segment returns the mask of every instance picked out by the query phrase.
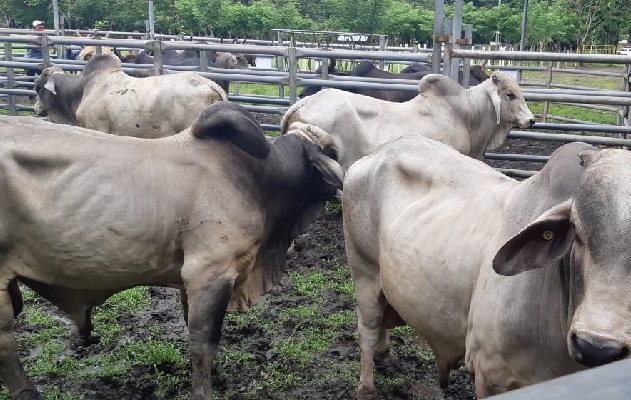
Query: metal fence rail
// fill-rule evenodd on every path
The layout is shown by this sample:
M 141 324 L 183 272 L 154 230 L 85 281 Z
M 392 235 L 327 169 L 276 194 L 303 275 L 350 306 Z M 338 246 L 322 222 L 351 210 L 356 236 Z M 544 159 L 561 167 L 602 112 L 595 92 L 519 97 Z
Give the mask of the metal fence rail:
M 6 77 L 0 78 L 0 97 L 8 102 L 0 105 L 14 114 L 18 111 L 32 110 L 32 106 L 17 104 L 16 96 L 34 96 L 33 81 L 15 75 L 15 70 L 31 68 L 35 65 L 56 65 L 68 71 L 81 71 L 86 63 L 81 61 L 58 59 L 50 56 L 49 49 L 59 45 L 109 46 L 124 49 L 153 49 L 158 55 L 163 50 L 198 50 L 203 58 L 211 51 L 223 51 L 272 57 L 277 59 L 277 69 L 229 70 L 204 66 L 209 64 L 201 62 L 202 67 L 182 67 L 165 65 L 160 56 L 156 57 L 153 65 L 123 64 L 123 71 L 132 71 L 140 69 L 151 70 L 156 74 L 195 70 L 202 75 L 214 80 L 229 80 L 235 82 L 247 82 L 279 86 L 279 96 L 260 96 L 229 94 L 229 100 L 243 103 L 250 111 L 281 115 L 296 101 L 299 88 L 314 85 L 323 87 L 418 91 L 418 82 L 407 80 L 386 80 L 341 76 L 312 74 L 298 71 L 297 65 L 300 58 L 388 61 L 404 63 L 417 62 L 431 62 L 433 54 L 405 48 L 408 51 L 373 51 L 340 49 L 330 50 L 254 44 L 212 43 L 192 43 L 188 41 L 168 41 L 137 39 L 120 39 L 108 38 L 100 39 L 60 36 L 11 35 L 0 35 L 0 42 L 4 43 L 4 60 L 0 62 L 0 67 L 7 69 Z M 619 112 L 619 125 L 594 124 L 589 122 L 562 124 L 538 123 L 529 132 L 513 131 L 508 137 L 530 140 L 550 140 L 562 142 L 579 140 L 598 145 L 630 147 L 631 143 L 626 137 L 631 133 L 629 122 L 629 109 L 631 105 L 631 94 L 628 86 L 631 56 L 583 54 L 488 51 L 452 49 L 451 59 L 465 58 L 473 60 L 506 60 L 596 62 L 617 63 L 625 65 L 622 73 L 602 71 L 579 71 L 561 68 L 522 66 L 489 66 L 489 68 L 504 70 L 538 70 L 563 73 L 577 73 L 621 78 L 621 91 L 605 90 L 565 85 L 548 85 L 542 89 L 539 85 L 523 83 L 522 90 L 526 101 L 532 101 L 593 107 L 601 110 Z M 14 56 L 13 43 L 42 46 L 44 55 L 41 61 Z M 510 155 L 500 155 L 489 152 L 488 159 L 543 162 L 548 159 L 544 156 Z M 603 136 L 556 134 L 534 130 L 595 132 Z M 264 130 L 279 130 L 279 125 L 265 124 Z M 518 176 L 531 174 L 532 171 L 514 171 Z

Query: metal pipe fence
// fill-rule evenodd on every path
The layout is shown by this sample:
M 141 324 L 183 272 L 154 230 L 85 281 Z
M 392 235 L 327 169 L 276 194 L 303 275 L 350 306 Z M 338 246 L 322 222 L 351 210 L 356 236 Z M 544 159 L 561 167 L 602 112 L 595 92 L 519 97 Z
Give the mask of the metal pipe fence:
M 165 65 L 158 55 L 152 65 L 123 64 L 123 71 L 134 71 L 140 69 L 152 70 L 156 74 L 195 70 L 201 75 L 214 80 L 229 80 L 233 82 L 246 82 L 279 86 L 279 96 L 255 96 L 229 93 L 229 100 L 243 103 L 250 111 L 278 115 L 283 115 L 289 105 L 295 103 L 299 87 L 314 86 L 332 87 L 344 89 L 353 88 L 418 91 L 418 82 L 407 80 L 385 80 L 323 74 L 324 76 L 298 71 L 298 59 L 308 58 L 325 60 L 332 57 L 338 59 L 384 61 L 405 63 L 416 62 L 432 63 L 432 53 L 409 49 L 402 51 L 379 50 L 375 51 L 338 49 L 332 50 L 254 44 L 214 43 L 192 43 L 188 41 L 168 41 L 160 40 L 69 37 L 65 36 L 0 35 L 0 41 L 4 43 L 4 57 L 0 64 L 7 72 L 6 77 L 0 78 L 0 102 L 7 98 L 7 103 L 0 104 L 0 108 L 9 110 L 11 114 L 32 109 L 29 105 L 17 104 L 16 96 L 35 96 L 32 80 L 25 80 L 15 73 L 16 69 L 32 68 L 34 64 L 56 65 L 67 71 L 80 71 L 85 67 L 85 62 L 50 57 L 48 50 L 58 45 L 107 46 L 123 49 L 155 49 L 157 55 L 164 50 L 197 50 L 203 56 L 212 51 L 222 51 L 273 57 L 283 62 L 274 69 L 256 70 L 230 70 L 208 67 L 202 62 L 202 67 L 183 67 Z M 616 63 L 624 65 L 622 73 L 603 71 L 579 71 L 563 68 L 547 68 L 528 66 L 487 66 L 492 69 L 505 70 L 538 70 L 559 73 L 579 73 L 597 76 L 621 77 L 621 91 L 599 89 L 567 85 L 545 85 L 522 82 L 522 90 L 526 101 L 546 102 L 592 107 L 611 112 L 618 111 L 618 125 L 596 124 L 590 122 L 554 124 L 538 123 L 529 132 L 513 131 L 508 137 L 530 140 L 581 141 L 600 145 L 629 147 L 631 130 L 629 123 L 629 109 L 631 105 L 631 94 L 629 90 L 629 67 L 631 63 L 631 56 L 583 54 L 480 51 L 455 48 L 451 50 L 451 59 L 490 60 L 555 61 L 606 63 Z M 35 60 L 17 56 L 12 49 L 13 43 L 42 46 L 44 58 Z M 499 155 L 489 152 L 488 159 L 503 159 L 540 162 L 548 158 L 535 155 Z M 534 131 L 538 129 L 555 132 L 564 131 L 594 132 L 604 136 L 573 135 Z M 279 125 L 267 124 L 263 128 L 271 131 L 280 129 Z

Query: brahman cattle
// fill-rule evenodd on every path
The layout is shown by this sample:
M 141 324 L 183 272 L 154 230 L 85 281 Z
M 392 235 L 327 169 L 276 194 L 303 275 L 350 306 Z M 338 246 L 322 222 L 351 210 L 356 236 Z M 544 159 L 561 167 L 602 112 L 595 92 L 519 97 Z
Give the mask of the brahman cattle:
M 235 54 L 227 52 L 209 52 L 210 57 L 207 62 L 208 67 L 212 68 L 235 69 L 248 69 L 248 59 L 242 54 Z M 199 67 L 201 62 L 199 55 L 193 56 L 189 55 L 196 52 L 189 51 L 181 51 L 168 50 L 163 52 L 162 65 L 167 66 L 195 66 Z M 135 64 L 154 64 L 154 57 L 147 52 L 139 52 L 134 59 Z M 227 94 L 229 91 L 230 80 L 217 80 L 215 81 Z
M 116 135 L 133 136 L 145 138 L 157 138 L 175 134 L 191 126 L 193 122 L 207 106 L 216 102 L 227 100 L 227 95 L 217 84 L 193 72 L 142 78 L 131 77 L 122 71 L 120 59 L 112 55 L 101 55 L 93 57 L 87 64 L 82 75 L 65 74 L 57 67 L 49 67 L 35 80 L 35 89 L 37 93 L 37 101 L 34 108 L 37 115 L 48 115 L 49 121 L 61 124 L 75 125 Z
M 360 62 L 350 73 L 339 70 L 335 67 L 336 60 L 331 57 L 329 65 L 328 72 L 330 75 L 359 77 L 392 80 L 419 80 L 431 73 L 431 67 L 420 63 L 414 63 L 405 68 L 399 73 L 393 73 L 377 68 L 372 62 L 366 61 Z M 345 88 L 344 90 L 354 93 L 394 102 L 405 102 L 415 97 L 418 93 L 413 91 L 359 88 Z M 471 72 L 468 83 L 468 87 L 476 86 L 490 77 L 484 71 L 484 66 L 476 65 L 470 67 Z M 322 90 L 323 86 L 308 86 L 303 89 L 299 95 L 300 98 L 310 96 Z M 461 85 L 463 81 L 463 74 L 460 70 L 458 80 Z M 321 66 L 314 72 L 321 75 Z
M 361 353 L 361 375 L 357 394 L 360 399 L 376 399 L 372 360 L 389 352 L 387 329 L 402 321 L 413 327 L 431 345 L 438 366 L 440 387 L 448 387 L 449 372 L 464 356 L 467 368 L 474 374 L 477 399 L 628 357 L 631 344 L 631 300 L 627 283 L 631 277 L 631 251 L 624 239 L 631 233 L 631 207 L 627 202 L 631 189 L 631 151 L 608 149 L 604 151 L 583 143 L 569 143 L 556 150 L 542 170 L 524 181 L 515 181 L 478 160 L 464 156 L 442 143 L 417 135 L 405 135 L 355 163 L 347 172 L 342 199 L 346 249 L 358 304 L 358 325 Z
M 150 140 L 109 135 L 77 127 L 57 125 L 29 117 L 0 117 L 0 332 L 0 377 L 15 399 L 42 399 L 19 362 L 13 330 L 14 311 L 21 308 L 15 278 L 31 284 L 61 307 L 69 304 L 63 297 L 64 290 L 87 307 L 102 301 L 113 293 L 140 285 L 157 285 L 181 288 L 189 332 L 193 400 L 211 399 L 211 367 L 218 348 L 223 318 L 228 306 L 244 311 L 279 280 L 285 265 L 286 251 L 292 239 L 305 230 L 327 199 L 331 199 L 342 184 L 343 171 L 335 159 L 336 147 L 328 135 L 316 127 L 296 123 L 289 134 L 269 142 L 252 116 L 239 105 L 221 101 L 207 108 L 190 128 L 173 136 Z
M 281 133 L 286 132 L 292 122 L 298 121 L 318 126 L 330 134 L 338 147 L 340 163 L 346 171 L 353 162 L 377 149 L 382 144 L 408 133 L 415 133 L 432 138 L 450 145 L 462 153 L 482 160 L 485 150 L 492 150 L 502 145 L 512 127 L 526 128 L 534 123 L 534 116 L 528 108 L 517 82 L 510 76 L 501 72 L 494 72 L 490 79 L 470 89 L 464 89 L 450 78 L 436 74 L 427 75 L 419 83 L 419 94 L 412 100 L 402 103 L 394 103 L 335 89 L 326 89 L 314 95 L 300 100 L 290 107 L 281 121 Z

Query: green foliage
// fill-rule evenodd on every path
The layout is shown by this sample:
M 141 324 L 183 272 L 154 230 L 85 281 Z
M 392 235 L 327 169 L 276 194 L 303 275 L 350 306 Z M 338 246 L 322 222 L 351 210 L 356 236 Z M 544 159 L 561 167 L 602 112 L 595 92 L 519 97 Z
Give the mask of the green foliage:
M 342 205 L 340 202 L 336 201 L 327 201 L 325 204 L 324 209 L 325 213 L 333 215 L 341 215 L 342 211 Z
M 434 20 L 434 0 L 369 0 L 361 2 L 338 0 L 154 0 L 155 30 L 160 33 L 213 35 L 223 37 L 274 38 L 273 28 L 329 30 L 364 33 L 388 34 L 392 43 L 431 43 Z M 574 48 L 579 43 L 616 44 L 619 39 L 631 39 L 631 3 L 627 0 L 530 0 L 528 13 L 527 44 L 530 48 L 548 48 L 554 45 Z M 69 29 L 92 27 L 110 30 L 144 30 L 148 12 L 147 0 L 59 0 L 59 7 Z M 520 42 L 523 1 L 475 0 L 464 5 L 463 22 L 474 26 L 474 43 L 487 43 L 495 38 L 495 33 L 499 28 L 502 42 L 515 44 Z M 42 0 L 0 0 L 0 16 L 28 26 L 33 19 L 42 19 L 52 28 L 52 7 L 50 2 Z M 453 16 L 453 1 L 447 1 L 445 16 Z

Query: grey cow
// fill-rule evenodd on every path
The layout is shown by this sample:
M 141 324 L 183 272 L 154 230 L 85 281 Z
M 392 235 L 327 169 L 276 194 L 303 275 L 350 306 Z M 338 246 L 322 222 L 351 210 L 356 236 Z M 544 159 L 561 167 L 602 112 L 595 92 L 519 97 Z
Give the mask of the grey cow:
M 154 76 L 143 78 L 132 77 L 122 71 L 120 59 L 112 55 L 98 55 L 91 58 L 81 75 L 65 74 L 59 67 L 49 67 L 35 80 L 35 89 L 37 93 L 37 102 L 34 107 L 36 114 L 48 116 L 49 121 L 57 123 L 74 125 L 116 135 L 150 138 L 157 138 L 175 134 L 189 127 L 206 107 L 216 102 L 227 101 L 227 94 L 219 85 L 193 72 L 187 72 L 179 74 Z
M 72 316 L 80 326 L 81 311 L 103 302 L 109 295 L 139 285 L 158 285 L 179 288 L 184 296 L 185 316 L 189 331 L 193 400 L 211 399 L 211 367 L 218 348 L 225 309 L 245 310 L 278 281 L 284 269 L 286 252 L 292 239 L 306 228 L 322 205 L 342 187 L 342 169 L 334 159 L 336 151 L 329 135 L 315 127 L 296 124 L 291 133 L 270 143 L 253 117 L 239 105 L 221 101 L 205 110 L 190 128 L 174 136 L 150 140 L 110 135 L 77 127 L 52 124 L 29 117 L 0 117 L 0 314 L 0 377 L 15 400 L 38 400 L 42 398 L 27 377 L 18 358 L 13 329 L 14 313 L 22 307 L 16 279 L 24 281 Z
M 491 78 L 472 88 L 465 89 L 452 79 L 442 75 L 432 74 L 425 76 L 419 83 L 419 95 L 404 103 L 394 103 L 336 89 L 325 89 L 292 105 L 285 114 L 281 123 L 281 133 L 286 132 L 291 123 L 298 121 L 318 126 L 330 134 L 338 147 L 340 164 L 346 170 L 358 159 L 373 152 L 381 145 L 406 134 L 416 133 L 446 143 L 462 153 L 482 160 L 485 151 L 497 148 L 504 142 L 510 130 L 515 127 L 527 128 L 534 123 L 534 116 L 528 108 L 517 82 L 510 76 L 501 72 L 494 72 Z
M 583 143 L 566 144 L 555 151 L 544 168 L 526 181 L 514 181 L 481 162 L 462 155 L 444 144 L 416 135 L 408 135 L 390 143 L 354 164 L 347 172 L 343 196 L 344 226 L 347 253 L 358 303 L 358 324 L 361 352 L 361 374 L 357 398 L 376 399 L 373 375 L 373 358 L 385 355 L 389 349 L 386 327 L 401 318 L 427 340 L 435 354 L 439 372 L 439 385 L 445 389 L 449 381 L 449 371 L 464 357 L 468 369 L 475 374 L 476 395 L 481 398 L 628 357 L 631 344 L 631 299 L 626 282 L 631 278 L 631 252 L 624 239 L 631 233 L 631 208 L 627 200 L 631 192 L 631 153 L 623 150 L 600 150 Z

